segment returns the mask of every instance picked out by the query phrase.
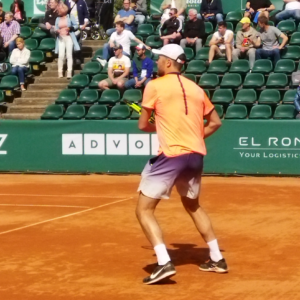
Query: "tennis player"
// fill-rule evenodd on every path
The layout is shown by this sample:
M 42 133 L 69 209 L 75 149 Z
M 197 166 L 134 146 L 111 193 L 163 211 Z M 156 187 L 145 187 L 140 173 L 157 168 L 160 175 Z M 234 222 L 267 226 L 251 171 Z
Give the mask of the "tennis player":
M 206 262 L 200 265 L 200 270 L 224 273 L 228 271 L 227 265 L 221 253 L 209 218 L 199 204 L 199 195 L 201 175 L 203 167 L 203 158 L 206 153 L 204 139 L 212 134 L 221 126 L 221 122 L 212 104 L 202 89 L 192 81 L 180 75 L 180 71 L 186 59 L 183 49 L 179 45 L 169 44 L 158 50 L 151 50 L 160 56 L 157 62 L 159 78 L 148 83 L 143 96 L 142 111 L 139 121 L 139 129 L 146 132 L 157 132 L 160 147 L 158 155 L 148 161 L 143 171 L 139 189 L 140 193 L 136 210 L 136 215 L 147 238 L 153 246 L 157 257 L 158 263 L 152 274 L 142 280 L 146 284 L 151 284 L 175 275 L 176 271 L 167 251 L 163 238 L 162 232 L 154 215 L 155 208 L 161 199 L 169 199 L 174 184 L 181 197 L 182 204 L 194 222 L 198 230 L 208 245 L 210 252 L 210 257 Z M 155 112 L 155 125 L 148 122 L 153 111 Z M 208 121 L 204 126 L 204 118 Z

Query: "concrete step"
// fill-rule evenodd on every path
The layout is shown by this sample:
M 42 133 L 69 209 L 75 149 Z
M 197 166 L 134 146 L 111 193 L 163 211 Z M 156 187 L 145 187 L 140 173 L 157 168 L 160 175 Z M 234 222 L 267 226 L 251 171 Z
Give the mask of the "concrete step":
M 48 78 L 48 80 L 52 82 L 52 78 L 58 78 L 58 71 L 56 70 L 50 70 L 43 72 L 42 76 L 38 78 Z M 80 71 L 82 70 L 75 70 L 73 71 L 74 75 L 79 74 L 80 74 Z
M 36 83 L 28 87 L 28 91 L 32 91 L 34 90 L 38 93 L 44 92 L 43 91 L 43 89 L 48 89 L 54 91 L 59 91 L 66 88 L 68 84 L 68 82 L 56 83 L 48 82 L 50 83 Z
M 13 104 L 18 106 L 19 105 L 26 105 L 30 106 L 43 105 L 49 105 L 54 103 L 57 98 L 58 97 L 49 97 L 47 98 L 18 98 L 14 100 Z
M 56 70 L 56 71 L 58 70 L 58 66 L 57 62 L 53 62 L 53 63 L 47 65 L 47 71 L 52 71 Z M 73 66 L 73 70 L 79 70 L 81 69 L 81 65 L 77 65 L 77 64 Z M 65 64 L 63 69 L 66 70 L 67 68 L 66 69 L 66 64 Z
M 31 90 L 27 90 L 27 91 L 22 93 L 22 97 L 19 99 L 32 99 L 34 98 L 39 99 L 46 97 L 57 97 L 62 89 L 55 90 L 51 89 L 50 90 L 48 86 L 48 89 L 43 89 L 42 92 L 42 96 L 40 92 L 33 89 Z M 31 85 L 34 86 L 36 85 Z
M 86 40 L 82 42 L 83 47 L 90 46 L 104 47 L 102 46 L 108 41 L 104 40 Z
M 21 113 L 23 114 L 27 113 L 31 114 L 33 113 L 37 113 L 41 115 L 44 112 L 47 105 L 32 106 L 26 105 L 13 105 L 8 108 L 8 113 L 12 113 L 17 114 Z
M 33 87 L 37 84 L 43 84 L 41 83 L 47 84 L 51 84 L 51 88 L 52 86 L 52 84 L 60 84 L 64 83 L 66 86 L 71 81 L 65 77 L 61 78 L 58 78 L 57 76 L 55 77 L 50 77 L 52 78 L 46 77 L 39 77 L 35 79 L 35 84 L 31 87 L 35 88 Z
M 40 119 L 41 115 L 41 113 L 26 113 L 24 114 L 20 113 L 4 113 L 6 114 L 2 114 L 2 119 L 6 119 L 23 120 L 36 120 Z

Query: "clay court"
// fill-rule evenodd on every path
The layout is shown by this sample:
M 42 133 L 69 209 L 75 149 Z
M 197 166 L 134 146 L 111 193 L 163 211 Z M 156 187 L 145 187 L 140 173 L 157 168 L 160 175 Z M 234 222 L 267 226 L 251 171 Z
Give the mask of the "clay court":
M 0 195 L 0 300 L 53 299 L 114 299 L 119 300 L 176 299 L 300 299 L 299 237 L 300 222 L 299 178 L 251 178 L 203 177 L 201 203 L 211 217 L 221 248 L 230 268 L 229 274 L 206 273 L 199 271 L 198 265 L 208 258 L 208 250 L 182 206 L 175 190 L 171 199 L 160 203 L 157 212 L 157 216 L 164 231 L 167 247 L 177 270 L 177 275 L 156 285 L 148 286 L 142 284 L 142 279 L 153 271 L 156 260 L 154 252 L 145 238 L 135 217 L 135 209 L 139 176 L 69 175 L 0 175 Z

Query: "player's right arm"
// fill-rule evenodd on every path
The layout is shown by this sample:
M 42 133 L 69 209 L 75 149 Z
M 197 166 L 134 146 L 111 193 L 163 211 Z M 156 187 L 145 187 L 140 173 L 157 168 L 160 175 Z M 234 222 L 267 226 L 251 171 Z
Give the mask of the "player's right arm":
M 153 110 L 148 108 L 142 107 L 141 115 L 139 119 L 138 126 L 139 129 L 146 132 L 156 132 L 156 128 L 155 124 L 151 123 L 149 123 L 149 119 L 151 118 L 152 112 Z
M 216 132 L 222 124 L 220 118 L 214 108 L 210 113 L 203 117 L 207 120 L 207 122 L 204 128 L 204 138 L 206 138 Z

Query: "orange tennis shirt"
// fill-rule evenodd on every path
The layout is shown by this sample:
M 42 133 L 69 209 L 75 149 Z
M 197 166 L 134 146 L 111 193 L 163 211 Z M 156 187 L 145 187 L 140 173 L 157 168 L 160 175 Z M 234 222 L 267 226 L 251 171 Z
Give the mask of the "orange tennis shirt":
M 155 110 L 155 120 L 157 133 L 160 147 L 159 154 L 164 153 L 167 157 L 172 157 L 194 152 L 206 155 L 206 149 L 204 139 L 204 116 L 210 113 L 214 108 L 213 104 L 211 103 L 206 94 L 199 86 L 192 81 L 182 76 L 175 74 L 169 74 L 149 82 L 146 87 L 143 98 L 142 107 Z M 184 99 L 184 91 L 186 96 Z

